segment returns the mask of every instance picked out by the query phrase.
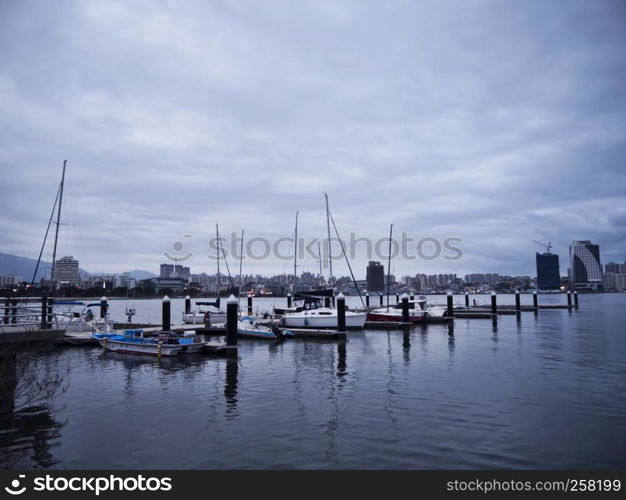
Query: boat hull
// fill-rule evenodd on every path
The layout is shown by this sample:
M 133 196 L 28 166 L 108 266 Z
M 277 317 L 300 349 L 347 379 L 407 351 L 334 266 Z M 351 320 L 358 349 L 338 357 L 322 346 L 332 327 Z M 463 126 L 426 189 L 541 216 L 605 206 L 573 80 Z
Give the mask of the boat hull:
M 324 329 L 337 328 L 338 322 L 337 313 L 333 312 L 330 314 L 321 314 L 317 311 L 310 311 L 292 314 L 285 314 L 281 320 L 281 326 L 296 328 L 315 328 Z M 353 329 L 363 329 L 367 316 L 365 313 L 354 313 L 346 312 L 346 328 Z
M 384 312 L 369 312 L 367 315 L 367 320 L 370 321 L 393 322 L 403 322 L 402 314 L 391 314 Z M 417 315 L 413 314 L 409 314 L 409 322 L 418 323 L 424 321 L 424 315 L 421 314 Z
M 183 349 L 183 345 L 173 345 L 153 343 L 146 343 L 126 342 L 105 338 L 103 339 L 98 339 L 101 345 L 106 349 L 114 352 L 136 354 L 142 355 L 165 356 L 175 356 Z M 160 354 L 159 351 L 159 344 L 160 346 Z

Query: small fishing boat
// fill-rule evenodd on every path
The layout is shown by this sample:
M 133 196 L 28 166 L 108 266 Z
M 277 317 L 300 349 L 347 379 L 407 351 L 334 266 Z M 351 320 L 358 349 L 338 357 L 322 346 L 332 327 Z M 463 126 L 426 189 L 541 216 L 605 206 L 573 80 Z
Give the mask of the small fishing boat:
M 270 325 L 260 323 L 255 317 L 249 316 L 243 316 L 238 322 L 238 336 L 245 337 L 270 339 L 272 340 L 295 336 L 292 331 L 282 329 L 274 323 Z
M 105 349 L 116 352 L 146 355 L 167 356 L 175 356 L 183 350 L 184 345 L 177 343 L 166 343 L 157 337 L 144 337 L 143 329 L 126 329 L 123 334 L 115 334 L 97 333 L 92 335 Z
M 195 311 L 188 313 L 183 312 L 182 317 L 182 321 L 187 324 L 203 324 L 207 322 L 211 324 L 215 324 L 224 323 L 226 320 L 226 313 L 220 309 L 220 301 L 219 297 L 213 302 L 196 302 L 196 306 L 206 306 L 204 307 L 200 307 Z

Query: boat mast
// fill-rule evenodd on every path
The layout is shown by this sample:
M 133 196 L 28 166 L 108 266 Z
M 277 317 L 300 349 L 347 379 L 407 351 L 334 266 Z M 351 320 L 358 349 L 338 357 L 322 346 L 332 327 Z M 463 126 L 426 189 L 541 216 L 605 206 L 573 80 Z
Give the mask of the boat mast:
M 67 160 L 64 160 L 62 173 L 62 177 L 59 190 L 59 200 L 57 216 L 55 233 L 55 237 L 53 249 L 52 262 L 51 279 L 50 288 L 50 292 L 54 292 L 55 288 L 55 266 L 57 245 L 61 211 L 62 202 L 63 194 L 64 182 Z
M 393 225 L 392 223 L 390 227 L 389 242 L 388 267 L 387 276 L 387 311 L 389 310 L 389 306 L 390 286 L 390 269 L 391 253 L 392 235 Z
M 318 255 L 319 271 L 320 281 L 323 277 L 322 266 L 322 258 L 320 242 L 318 239 Z
M 297 277 L 297 263 L 298 241 L 298 210 L 296 213 L 295 226 L 294 249 L 294 273 L 293 290 L 294 295 L 296 291 Z
M 219 260 L 220 252 L 219 248 L 220 243 L 219 234 L 218 224 L 216 222 L 216 234 L 218 247 L 217 250 L 217 287 L 216 285 L 217 294 L 218 300 L 220 296 L 220 273 Z
M 239 277 L 239 281 L 238 285 L 239 289 L 239 292 L 241 292 L 242 282 L 242 267 L 243 255 L 244 235 L 244 229 L 242 229 L 241 237 L 240 252 L 240 256 Z
M 327 231 L 328 245 L 328 249 L 329 255 L 328 253 L 329 271 L 330 272 L 329 279 L 329 284 L 332 289 L 332 281 L 333 277 L 332 264 L 331 241 L 330 232 L 330 220 L 329 209 L 328 198 L 327 193 L 324 193 L 325 197 L 326 207 Z

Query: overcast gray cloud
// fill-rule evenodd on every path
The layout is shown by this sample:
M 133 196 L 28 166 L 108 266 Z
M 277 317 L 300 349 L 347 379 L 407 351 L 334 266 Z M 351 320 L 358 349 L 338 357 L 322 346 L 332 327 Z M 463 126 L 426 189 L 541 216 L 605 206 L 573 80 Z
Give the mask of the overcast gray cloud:
M 205 245 L 218 221 L 223 233 L 245 229 L 247 235 L 273 238 L 292 234 L 295 210 L 301 210 L 300 234 L 314 238 L 324 234 L 323 191 L 327 191 L 340 232 L 375 238 L 385 237 L 390 224 L 419 238 L 458 236 L 465 256 L 459 261 L 394 261 L 396 275 L 424 272 L 479 272 L 534 273 L 534 244 L 529 240 L 551 241 L 562 257 L 562 273 L 566 271 L 567 246 L 572 239 L 591 239 L 601 245 L 603 261 L 625 259 L 626 202 L 626 9 L 620 0 L 539 2 L 467 1 L 375 2 L 131 1 L 5 1 L 0 4 L 0 152 L 1 180 L 0 251 L 36 258 L 65 157 L 69 170 L 60 252 L 76 256 L 89 271 L 118 271 L 135 267 L 156 271 L 164 253 L 186 233 L 192 272 L 214 272 Z M 270 260 L 246 264 L 245 272 L 289 272 L 290 264 Z M 314 272 L 318 265 L 309 258 L 302 267 Z M 365 271 L 362 258 L 353 263 L 360 275 Z M 336 274 L 348 274 L 344 264 L 337 263 Z

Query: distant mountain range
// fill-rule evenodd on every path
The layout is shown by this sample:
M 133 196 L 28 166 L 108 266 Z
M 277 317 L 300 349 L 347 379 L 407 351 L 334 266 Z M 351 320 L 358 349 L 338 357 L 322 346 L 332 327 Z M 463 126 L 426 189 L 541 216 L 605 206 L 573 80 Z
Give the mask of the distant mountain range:
M 24 281 L 29 281 L 32 279 L 38 260 L 9 254 L 0 253 L 0 275 L 20 275 Z M 39 281 L 40 279 L 49 277 L 50 271 L 52 266 L 51 262 L 41 260 L 35 281 Z M 138 270 L 129 271 L 130 276 L 140 280 L 158 276 L 148 271 Z M 82 278 L 86 278 L 89 274 L 114 274 L 112 273 L 90 273 L 82 269 L 78 269 Z

